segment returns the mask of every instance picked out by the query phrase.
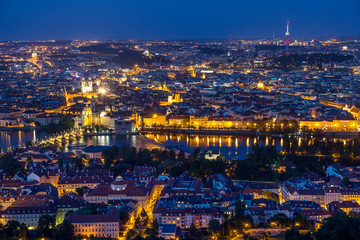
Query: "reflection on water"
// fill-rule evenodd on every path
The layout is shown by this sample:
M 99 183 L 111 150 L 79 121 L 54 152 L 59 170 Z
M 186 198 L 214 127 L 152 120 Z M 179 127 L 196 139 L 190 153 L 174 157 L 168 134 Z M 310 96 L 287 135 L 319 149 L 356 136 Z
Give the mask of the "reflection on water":
M 159 145 L 153 143 L 136 135 L 119 136 L 117 135 L 107 135 L 105 136 L 86 136 L 77 140 L 77 141 L 73 142 L 70 144 L 64 144 L 65 149 L 63 150 L 67 151 L 71 151 L 73 149 L 69 148 L 69 145 L 78 144 L 94 145 L 113 146 L 113 145 L 120 146 L 125 144 L 129 144 L 137 148 L 148 149 L 159 148 Z
M 194 148 L 197 148 L 220 151 L 225 157 L 236 159 L 244 159 L 253 145 L 257 143 L 263 145 L 271 144 L 276 146 L 279 151 L 283 142 L 281 138 L 263 137 L 229 136 L 190 135 L 184 134 L 146 134 L 145 137 L 155 141 L 166 145 L 184 149 L 187 152 L 192 152 Z M 75 150 L 68 145 L 104 145 L 111 146 L 115 145 L 120 146 L 125 144 L 129 144 L 137 148 L 148 149 L 159 148 L 159 145 L 153 143 L 140 136 L 133 135 L 131 136 L 121 136 L 112 135 L 108 136 L 86 136 L 71 142 L 64 142 L 62 150 L 69 151 Z M 0 131 L 0 146 L 2 149 L 6 149 L 10 147 L 16 147 L 23 146 L 26 141 L 33 141 L 33 139 L 43 139 L 48 134 L 43 131 L 15 131 L 9 134 L 4 131 Z
M 192 152 L 193 149 L 198 147 L 202 149 L 206 149 L 211 150 L 218 151 L 226 157 L 234 159 L 245 159 L 247 154 L 255 144 L 266 145 L 272 144 L 279 150 L 281 150 L 281 145 L 283 140 L 279 138 L 273 138 L 269 136 L 265 137 L 258 137 L 236 136 L 220 136 L 198 135 L 176 134 L 155 134 L 149 133 L 144 136 L 148 138 L 164 144 L 170 147 L 179 148 L 183 149 L 188 152 Z
M 135 135 L 129 136 L 118 136 L 114 135 L 106 136 L 86 136 L 70 142 L 68 141 L 64 142 L 61 149 L 65 151 L 71 151 L 76 149 L 70 146 L 72 145 L 76 145 L 81 148 L 87 145 L 102 145 L 111 146 L 115 145 L 120 146 L 125 144 L 129 144 L 137 148 L 148 149 L 159 148 L 159 145 L 154 143 L 153 141 L 160 143 L 170 148 L 183 149 L 187 152 L 191 152 L 196 148 L 218 151 L 226 157 L 234 159 L 245 159 L 247 154 L 256 143 L 264 146 L 273 145 L 280 151 L 285 142 L 283 138 L 267 136 L 259 137 L 237 136 L 220 136 L 200 135 L 178 134 L 153 134 L 149 133 L 144 136 L 152 141 L 146 140 L 144 137 Z M 42 139 L 46 137 L 47 133 L 43 131 L 15 131 L 11 133 L 7 133 L 4 131 L 0 131 L 0 148 L 4 149 L 4 150 L 10 147 L 16 147 L 23 146 L 26 141 L 32 141 L 35 139 Z M 300 144 L 306 140 L 306 143 L 310 145 L 312 141 L 300 138 L 299 137 L 296 143 Z M 290 142 L 290 147 L 294 143 Z
M 62 145 L 64 151 L 72 151 L 71 145 L 106 145 L 108 146 L 129 144 L 137 148 L 148 149 L 159 148 L 159 146 L 147 140 L 135 135 L 127 136 L 121 136 L 111 135 L 109 136 L 86 136 L 75 140 L 70 142 L 68 141 L 64 142 Z M 43 131 L 15 131 L 11 133 L 7 133 L 4 131 L 0 131 L 0 148 L 5 150 L 12 146 L 13 148 L 22 146 L 28 141 L 33 141 L 35 138 L 39 140 L 45 138 L 47 135 L 47 133 Z
M 28 141 L 32 141 L 37 138 L 43 138 L 48 135 L 47 134 L 46 132 L 42 131 L 37 131 L 37 133 L 34 129 L 33 131 L 16 131 L 10 132 L 0 131 L 0 148 L 3 149 L 7 149 L 11 147 L 18 147 L 22 146 Z

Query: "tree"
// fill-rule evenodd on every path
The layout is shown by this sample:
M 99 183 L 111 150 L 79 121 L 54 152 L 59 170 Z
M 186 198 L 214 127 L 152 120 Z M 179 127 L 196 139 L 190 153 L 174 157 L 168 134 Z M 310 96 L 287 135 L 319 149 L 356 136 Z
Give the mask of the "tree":
M 351 182 L 348 177 L 346 177 L 341 180 L 344 185 L 349 188 L 351 187 Z
M 30 156 L 28 156 L 26 160 L 26 162 L 27 166 L 31 165 L 33 162 L 32 157 Z
M 195 237 L 195 235 L 197 231 L 197 229 L 195 225 L 193 224 L 195 223 L 192 223 L 189 229 L 189 234 L 191 237 Z
M 236 220 L 237 221 L 236 224 L 238 227 L 238 228 L 243 229 L 249 228 L 253 226 L 254 222 L 253 217 L 249 215 L 245 215 L 245 216 L 241 218 Z
M 21 223 L 18 229 L 19 233 L 18 235 L 19 239 L 25 240 L 29 239 L 29 231 L 27 227 L 23 222 L 22 225 Z
M 281 213 L 278 213 L 276 214 L 268 220 L 270 226 L 273 227 L 279 226 L 281 228 L 285 228 L 290 226 L 291 225 L 291 221 L 285 214 Z M 273 223 L 277 224 L 275 225 L 277 226 L 273 226 Z
M 85 206 L 76 211 L 68 212 L 66 215 L 66 216 L 71 215 L 83 215 L 98 214 L 100 212 L 96 206 L 92 204 L 89 204 Z
M 140 223 L 140 219 L 141 220 L 139 216 L 135 219 L 134 227 L 135 225 L 135 228 L 138 228 Z
M 80 188 L 76 188 L 76 192 L 79 196 L 83 197 L 84 193 L 84 190 L 90 189 L 86 186 L 84 186 Z
M 113 163 L 114 161 L 114 150 L 110 149 L 108 149 L 102 152 L 102 156 L 104 159 L 104 167 L 107 169 L 109 169 Z
M 264 195 L 266 199 L 271 199 L 276 202 L 279 202 L 279 196 L 276 194 L 270 191 L 266 191 L 265 190 Z
M 84 166 L 82 159 L 82 157 L 75 157 L 73 160 L 73 166 L 77 169 L 81 170 Z
M 124 164 L 119 161 L 117 161 L 114 166 L 112 166 L 110 167 L 110 171 L 113 172 L 115 177 L 121 175 L 126 172 L 126 171 L 131 169 L 131 165 L 127 164 Z
M 21 239 L 19 238 L 24 239 L 26 240 L 29 239 L 29 233 L 28 229 L 25 224 L 20 224 L 19 222 L 10 220 L 12 221 L 8 221 L 6 225 L 0 225 L 0 239 Z
M 189 236 L 194 239 L 201 239 L 205 236 L 204 235 L 203 231 L 198 230 L 194 224 L 195 223 L 192 223 L 189 229 Z
M 238 218 L 244 217 L 245 203 L 244 205 L 243 201 L 239 200 L 235 203 L 235 217 Z
M 69 118 L 62 118 L 59 122 L 59 127 L 60 125 L 59 130 L 61 131 L 65 131 L 70 129 L 74 127 L 75 123 L 75 121 L 73 119 Z
M 179 175 L 183 174 L 184 170 L 182 166 L 175 166 L 173 167 L 169 170 L 169 174 L 174 177 L 176 177 L 174 178 L 181 176 Z
M 344 213 L 340 213 L 328 218 L 327 218 L 325 222 L 318 230 L 315 234 L 316 240 L 342 239 L 346 239 L 350 240 L 354 239 L 358 239 L 360 235 L 360 217 L 352 217 L 348 216 Z
M 70 168 L 69 164 L 70 163 L 66 162 L 65 169 L 66 170 L 68 171 Z
M 14 176 L 17 172 L 22 171 L 24 170 L 19 162 L 10 154 L 6 154 L 1 157 L 0 158 L 0 169 L 4 170 L 10 177 Z
M 238 161 L 236 164 L 235 175 L 235 179 L 248 180 L 263 180 L 261 179 L 265 176 L 260 173 L 260 167 L 258 163 L 252 161 L 246 160 L 241 160 L 243 161 Z
M 130 217 L 129 213 L 127 212 L 129 211 L 121 211 L 119 215 L 120 219 L 121 220 L 123 224 L 125 224 L 129 221 Z
M 145 234 L 151 236 L 151 235 L 154 236 L 158 235 L 159 227 L 159 225 L 156 219 L 154 222 L 153 220 L 151 227 L 150 227 L 145 230 Z
M 211 219 L 213 220 L 210 220 L 208 226 L 209 232 L 215 235 L 216 235 L 220 232 L 221 226 L 219 220 L 215 219 Z
M 32 146 L 32 142 L 30 141 L 26 141 L 24 144 L 24 145 L 27 149 L 29 146 Z
M 311 228 L 312 227 L 312 223 L 308 220 L 301 214 L 296 214 L 295 216 L 294 214 L 293 221 L 293 225 L 300 229 L 306 229 L 306 230 Z
M 60 158 L 57 163 L 60 170 L 63 170 L 64 168 L 64 163 L 62 158 Z
M 38 221 L 38 227 L 37 229 L 41 237 L 42 236 L 50 238 L 53 236 L 53 231 L 55 228 L 55 217 L 50 215 L 41 215 Z
M 291 228 L 291 229 L 286 231 L 285 234 L 285 240 L 313 240 L 313 238 L 309 232 L 305 234 L 301 234 L 297 228 Z
M 131 240 L 137 235 L 137 231 L 133 229 L 131 229 L 127 232 L 126 236 L 126 240 Z
M 139 149 L 138 154 L 138 164 L 141 165 L 150 165 L 152 161 L 151 154 L 151 152 L 147 149 L 141 150 L 143 149 Z
M 148 215 L 145 209 L 143 207 L 142 210 L 140 214 L 142 218 L 144 218 L 148 217 Z
M 185 158 L 185 151 L 182 149 L 181 149 L 178 154 L 177 159 L 182 162 L 184 159 L 185 161 L 186 156 Z
M 279 156 L 279 155 L 275 146 L 271 146 L 271 145 L 265 147 L 257 144 L 252 147 L 251 151 L 247 156 L 247 160 L 257 162 L 255 163 L 262 164 L 268 164 L 270 165 L 274 163 L 278 160 Z
M 46 128 L 49 133 L 55 133 L 59 132 L 66 131 L 74 127 L 75 123 L 75 121 L 73 119 L 69 118 L 62 118 L 59 122 L 59 124 L 52 124 L 54 123 L 47 125 L 47 127 Z
M 59 224 L 56 228 L 55 239 L 58 240 L 72 240 L 74 237 L 74 228 L 72 224 L 66 220 L 62 222 L 64 223 Z

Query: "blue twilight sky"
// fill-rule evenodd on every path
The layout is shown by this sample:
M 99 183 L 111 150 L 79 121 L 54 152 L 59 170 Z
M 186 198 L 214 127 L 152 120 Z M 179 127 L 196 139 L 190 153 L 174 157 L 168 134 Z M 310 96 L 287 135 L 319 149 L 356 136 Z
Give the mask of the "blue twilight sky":
M 82 39 L 220 39 L 228 39 L 231 32 L 232 38 L 253 38 L 272 37 L 273 31 L 277 37 L 283 37 L 285 30 L 285 22 L 288 17 L 291 23 L 290 30 L 292 38 L 318 38 L 326 36 L 360 36 L 360 0 L 241 0 L 0 0 L 0 41 L 7 40 L 45 40 L 54 39 L 59 40 Z

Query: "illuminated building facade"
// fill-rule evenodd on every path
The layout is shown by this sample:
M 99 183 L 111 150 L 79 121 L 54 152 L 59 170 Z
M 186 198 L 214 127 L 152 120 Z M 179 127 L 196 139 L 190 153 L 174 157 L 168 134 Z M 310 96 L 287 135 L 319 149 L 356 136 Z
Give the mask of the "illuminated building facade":
M 37 53 L 38 52 L 34 51 L 31 56 L 31 57 L 33 61 L 37 61 L 37 57 L 38 59 L 37 54 Z
M 189 228 L 193 223 L 196 228 L 203 228 L 203 227 L 207 228 L 209 223 L 212 219 L 216 219 L 222 224 L 224 220 L 223 215 L 220 211 L 213 209 L 204 209 L 206 208 L 200 209 L 193 208 L 179 209 L 166 209 L 161 208 L 157 209 L 154 209 L 153 215 L 153 219 L 158 221 L 160 225 L 161 224 L 176 224 L 177 227 L 184 229 Z
M 119 215 L 113 214 L 102 214 L 100 215 L 71 215 L 65 219 L 70 222 L 74 227 L 74 234 L 76 235 L 100 237 L 108 237 L 114 239 L 119 239 Z
M 196 129 L 240 129 L 245 126 L 243 121 L 239 119 L 214 118 L 206 117 L 198 117 L 192 116 L 188 117 L 184 116 L 172 116 L 167 119 L 166 116 L 162 116 L 154 115 L 153 117 L 147 118 L 143 118 L 144 125 L 145 127 L 168 126 L 181 128 L 186 127 L 192 127 Z
M 92 189 L 99 185 L 99 184 L 103 182 L 99 177 L 89 176 L 79 176 L 75 177 L 65 177 L 59 180 L 58 184 L 58 188 L 59 194 L 67 193 L 68 192 L 76 192 L 77 187 L 78 188 L 87 187 L 87 188 Z
M 358 127 L 358 121 L 356 120 L 328 120 L 330 121 L 322 120 L 301 120 L 299 123 L 300 128 L 307 127 L 307 128 L 312 130 L 319 129 L 323 129 L 324 131 L 343 132 L 357 131 Z
M 173 95 L 169 95 L 168 98 L 168 103 L 179 103 L 183 102 L 183 98 L 181 98 L 180 93 L 177 92 L 173 97 Z
M 29 198 L 25 198 L 23 199 L 18 199 L 9 207 L 2 213 L 1 222 L 5 224 L 10 221 L 16 221 L 20 223 L 20 224 L 24 223 L 29 229 L 33 229 L 37 228 L 39 219 L 41 215 L 47 215 L 56 216 L 56 208 L 54 204 L 49 200 L 45 199 Z
M 91 81 L 81 81 L 81 92 L 84 94 L 88 93 L 93 92 L 93 86 Z
M 83 109 L 82 114 L 83 122 L 83 126 L 87 126 L 92 124 L 93 122 L 92 110 L 91 109 L 89 106 L 87 106 Z
M 236 119 L 213 119 L 206 117 L 195 117 L 191 116 L 189 120 L 189 124 L 197 129 L 201 128 L 210 129 L 235 129 L 244 127 L 243 122 L 243 121 Z
M 166 117 L 165 115 L 159 115 L 155 114 L 151 117 L 144 117 L 143 120 L 144 126 L 150 127 L 153 126 L 166 126 L 167 122 Z

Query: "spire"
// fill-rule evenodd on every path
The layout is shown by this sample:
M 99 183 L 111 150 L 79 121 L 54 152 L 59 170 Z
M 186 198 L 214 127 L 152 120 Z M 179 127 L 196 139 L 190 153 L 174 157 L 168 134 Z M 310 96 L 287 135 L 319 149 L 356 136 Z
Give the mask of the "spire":
M 63 90 L 64 91 L 64 95 L 66 102 L 66 107 L 68 104 L 68 97 L 66 89 L 66 87 L 64 87 Z
M 287 30 L 285 36 L 285 43 L 284 41 L 285 49 L 286 53 L 289 49 L 290 41 L 289 25 L 289 19 L 287 22 Z
M 287 23 L 287 27 L 286 36 L 290 36 L 289 29 L 289 23 L 290 23 L 288 19 Z

